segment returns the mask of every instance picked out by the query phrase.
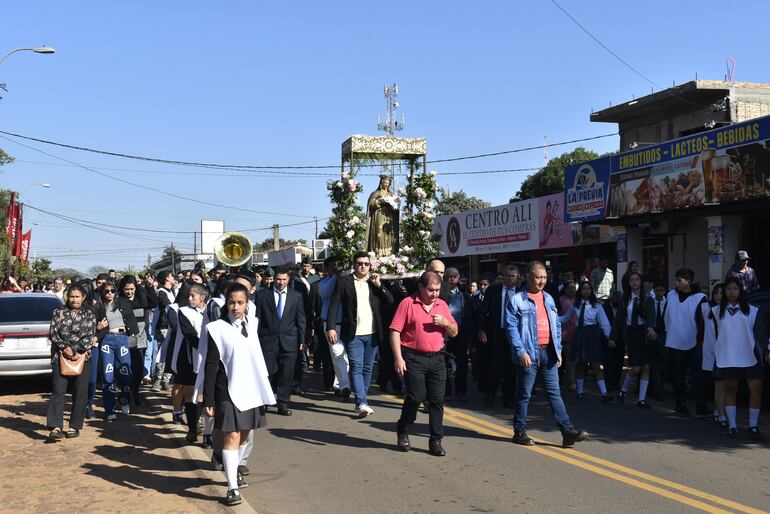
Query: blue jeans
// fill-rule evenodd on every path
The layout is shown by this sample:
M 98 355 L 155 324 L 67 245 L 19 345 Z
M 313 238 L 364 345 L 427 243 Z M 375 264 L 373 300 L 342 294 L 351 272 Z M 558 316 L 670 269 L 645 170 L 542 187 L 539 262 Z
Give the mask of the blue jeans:
M 514 419 L 514 429 L 519 432 L 526 432 L 526 426 L 528 411 L 528 406 L 532 389 L 539 373 L 542 377 L 552 413 L 560 430 L 571 430 L 573 426 L 570 420 L 560 392 L 557 360 L 553 346 L 539 348 L 538 362 L 532 364 L 529 368 L 517 367 L 517 392 Z
M 147 341 L 147 348 L 146 348 L 143 366 L 143 376 L 150 378 L 154 377 L 156 368 L 156 363 L 158 348 L 158 343 L 154 336 L 148 334 Z
M 103 377 L 103 397 L 106 416 L 112 414 L 115 404 L 115 398 L 119 395 L 121 405 L 129 404 L 132 383 L 133 379 L 131 369 L 131 357 L 128 345 L 128 337 L 124 335 L 108 334 L 103 338 L 100 349 Z
M 349 361 L 349 371 L 351 386 L 356 397 L 356 405 L 367 405 L 367 392 L 370 386 L 374 361 L 377 355 L 378 349 L 378 343 L 376 335 L 357 336 L 345 345 Z

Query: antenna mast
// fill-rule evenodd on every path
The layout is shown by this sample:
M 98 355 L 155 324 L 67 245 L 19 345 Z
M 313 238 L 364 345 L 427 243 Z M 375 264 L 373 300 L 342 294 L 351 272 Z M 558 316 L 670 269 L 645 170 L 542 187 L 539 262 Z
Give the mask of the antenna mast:
M 392 137 L 404 129 L 405 124 L 403 114 L 400 121 L 397 119 L 397 111 L 399 107 L 398 98 L 398 85 L 395 83 L 384 86 L 384 94 L 386 101 L 386 117 L 384 122 L 382 122 L 378 113 L 378 118 L 377 129 Z M 392 162 L 383 165 L 382 173 L 390 176 L 395 185 L 395 166 Z

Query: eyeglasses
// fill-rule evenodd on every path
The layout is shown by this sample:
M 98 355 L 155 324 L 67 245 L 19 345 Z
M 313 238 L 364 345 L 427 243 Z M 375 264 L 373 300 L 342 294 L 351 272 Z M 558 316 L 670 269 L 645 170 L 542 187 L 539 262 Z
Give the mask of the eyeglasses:
M 368 262 L 359 261 L 354 263 L 358 266 L 361 266 L 366 267 L 371 265 L 371 263 L 369 262 Z
M 116 291 L 113 289 L 107 289 L 103 291 L 103 294 L 114 294 Z

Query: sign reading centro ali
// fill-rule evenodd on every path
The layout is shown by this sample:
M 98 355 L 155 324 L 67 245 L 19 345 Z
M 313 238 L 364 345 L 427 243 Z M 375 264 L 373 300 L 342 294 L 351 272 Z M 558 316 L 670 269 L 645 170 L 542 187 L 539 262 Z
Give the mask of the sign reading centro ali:
M 441 245 L 444 255 L 462 255 L 517 251 L 535 249 L 539 247 L 538 228 L 538 200 L 534 199 L 489 208 L 438 217 L 434 225 L 434 233 L 441 235 Z

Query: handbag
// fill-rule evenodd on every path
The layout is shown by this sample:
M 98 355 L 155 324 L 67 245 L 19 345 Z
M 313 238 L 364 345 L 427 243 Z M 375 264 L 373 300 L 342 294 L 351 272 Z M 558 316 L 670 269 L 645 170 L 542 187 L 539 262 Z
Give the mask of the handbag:
M 83 371 L 86 359 L 86 355 L 80 355 L 80 357 L 77 361 L 73 361 L 64 357 L 65 356 L 60 355 L 59 360 L 60 372 L 61 376 L 68 377 L 73 377 L 81 375 Z

